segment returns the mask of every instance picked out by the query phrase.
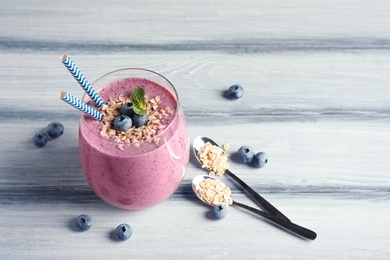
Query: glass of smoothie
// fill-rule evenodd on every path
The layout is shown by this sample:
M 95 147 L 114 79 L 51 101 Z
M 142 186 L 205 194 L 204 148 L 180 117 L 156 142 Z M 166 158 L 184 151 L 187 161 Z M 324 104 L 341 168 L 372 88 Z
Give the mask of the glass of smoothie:
M 82 101 L 103 113 L 103 120 L 99 121 L 86 114 L 82 114 L 80 121 L 79 134 L 79 150 L 81 163 L 84 175 L 90 187 L 101 199 L 109 204 L 123 209 L 136 210 L 147 208 L 163 202 L 175 192 L 181 183 L 184 177 L 189 158 L 189 144 L 186 123 L 176 90 L 170 81 L 158 73 L 146 69 L 130 68 L 111 72 L 97 79 L 92 85 L 106 104 L 98 108 L 86 94 Z M 143 88 L 146 94 L 147 108 L 147 123 L 141 127 L 132 126 L 129 130 L 121 131 L 115 129 L 113 120 L 121 114 L 120 110 L 123 105 L 131 102 L 132 92 L 137 88 Z

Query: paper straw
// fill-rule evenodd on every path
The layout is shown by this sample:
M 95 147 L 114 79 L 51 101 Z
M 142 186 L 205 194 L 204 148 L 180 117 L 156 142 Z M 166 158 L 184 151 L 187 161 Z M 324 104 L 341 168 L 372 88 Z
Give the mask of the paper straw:
M 64 54 L 61 56 L 61 60 L 63 63 L 85 91 L 97 106 L 100 107 L 104 105 L 105 104 L 101 97 L 100 97 L 89 82 L 80 71 L 76 64 L 74 63 L 68 55 Z
M 76 98 L 70 94 L 66 92 L 61 92 L 59 97 L 64 101 L 83 112 L 91 116 L 100 121 L 103 119 L 103 115 L 98 111 L 90 106 L 84 103 L 80 100 Z

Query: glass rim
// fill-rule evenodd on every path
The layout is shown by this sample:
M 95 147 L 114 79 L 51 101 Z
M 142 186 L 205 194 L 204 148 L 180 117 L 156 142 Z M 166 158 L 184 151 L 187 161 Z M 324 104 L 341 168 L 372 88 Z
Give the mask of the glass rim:
M 135 67 L 127 67 L 125 68 L 117 69 L 109 72 L 101 76 L 91 83 L 92 86 L 94 86 L 94 84 L 105 77 L 106 77 L 115 73 L 116 73 L 124 71 L 138 71 L 136 70 L 147 72 L 153 74 L 162 78 L 168 82 L 172 88 L 174 92 L 175 93 L 173 93 L 177 101 L 179 101 L 178 96 L 176 89 L 171 81 L 161 74 L 152 70 L 143 68 Z M 83 96 L 83 101 L 86 94 L 86 92 Z

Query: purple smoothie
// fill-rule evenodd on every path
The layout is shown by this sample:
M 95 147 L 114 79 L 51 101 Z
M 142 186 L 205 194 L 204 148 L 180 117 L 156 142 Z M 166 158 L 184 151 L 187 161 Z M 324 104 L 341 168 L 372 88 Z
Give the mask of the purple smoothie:
M 114 206 L 125 209 L 133 210 L 146 208 L 157 204 L 165 200 L 173 194 L 183 180 L 189 157 L 189 146 L 185 119 L 175 93 L 170 91 L 164 86 L 148 79 L 131 77 L 119 79 L 111 82 L 98 91 L 103 100 L 116 99 L 120 94 L 129 96 L 134 88 L 140 86 L 144 88 L 149 98 L 161 96 L 161 108 L 170 107 L 175 111 L 165 121 L 167 128 L 159 135 L 160 139 L 159 143 L 149 142 L 141 142 L 138 146 L 131 144 L 123 144 L 123 150 L 118 148 L 117 143 L 102 137 L 99 133 L 99 122 L 88 115 L 83 115 L 80 122 L 79 141 L 80 158 L 84 174 L 91 188 L 101 199 Z M 88 105 L 94 106 L 89 100 Z

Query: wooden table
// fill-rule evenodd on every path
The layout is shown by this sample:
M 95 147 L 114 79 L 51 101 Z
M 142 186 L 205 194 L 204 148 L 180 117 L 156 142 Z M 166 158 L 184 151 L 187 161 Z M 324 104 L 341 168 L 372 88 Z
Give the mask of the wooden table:
M 389 259 L 390 153 L 390 2 L 338 0 L 324 1 L 203 1 L 107 1 L 23 1 L 3 0 L 0 9 L 1 96 L 0 101 L 0 247 L 1 259 Z M 78 128 L 79 112 L 59 100 L 58 95 L 62 89 L 80 97 L 83 91 L 58 59 L 64 53 L 68 53 L 91 82 L 107 72 L 124 67 L 141 67 L 157 71 L 171 80 L 176 87 L 187 119 L 190 141 L 201 134 L 221 143 L 229 143 L 232 155 L 244 144 L 269 154 L 269 164 L 260 170 L 231 160 L 231 170 L 296 223 L 316 231 L 319 235 L 314 242 L 298 238 L 237 207 L 230 207 L 228 216 L 218 222 L 207 217 L 210 208 L 198 201 L 192 192 L 190 184 L 193 177 L 203 173 L 192 156 L 183 183 L 171 198 L 159 205 L 142 211 L 124 211 L 105 204 L 90 190 L 83 176 L 78 155 Z M 42 149 L 34 148 L 31 137 L 52 121 L 61 121 L 65 126 L 65 134 Z M 74 218 L 81 213 L 89 213 L 94 220 L 94 227 L 88 232 L 76 232 L 73 227 Z M 116 225 L 126 222 L 133 227 L 133 236 L 127 242 L 118 242 L 111 238 Z M 234 101 L 224 98 L 223 93 L 231 84 L 241 84 L 246 92 L 242 98 Z M 232 188 L 234 199 L 250 205 L 255 205 L 242 190 L 227 178 L 221 177 Z

